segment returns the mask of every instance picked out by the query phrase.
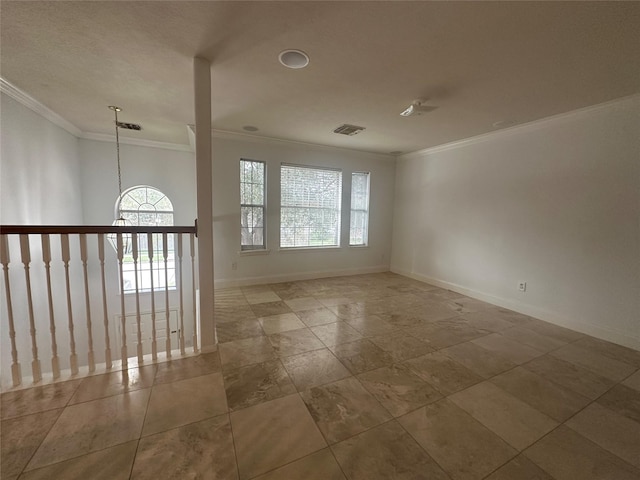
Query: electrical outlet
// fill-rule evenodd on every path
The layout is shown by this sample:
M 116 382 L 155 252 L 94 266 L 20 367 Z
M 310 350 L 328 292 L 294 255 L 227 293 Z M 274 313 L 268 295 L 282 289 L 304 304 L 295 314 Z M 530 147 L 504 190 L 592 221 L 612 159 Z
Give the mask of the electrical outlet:
M 522 281 L 518 282 L 518 290 L 522 292 L 525 292 L 526 290 L 527 284 L 525 281 Z
M 235 262 L 232 262 L 231 266 L 232 270 L 237 270 L 237 262 L 233 261 Z

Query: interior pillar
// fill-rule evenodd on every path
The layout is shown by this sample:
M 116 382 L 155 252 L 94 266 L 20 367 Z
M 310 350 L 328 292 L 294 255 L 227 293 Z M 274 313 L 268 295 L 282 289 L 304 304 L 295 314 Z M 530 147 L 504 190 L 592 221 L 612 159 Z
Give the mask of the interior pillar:
M 194 71 L 195 129 L 198 236 L 199 313 L 200 323 L 199 338 L 202 352 L 212 351 L 216 350 L 216 336 L 214 312 L 214 266 L 213 243 L 213 206 L 212 171 L 212 141 L 211 118 L 211 65 L 208 59 L 194 57 Z

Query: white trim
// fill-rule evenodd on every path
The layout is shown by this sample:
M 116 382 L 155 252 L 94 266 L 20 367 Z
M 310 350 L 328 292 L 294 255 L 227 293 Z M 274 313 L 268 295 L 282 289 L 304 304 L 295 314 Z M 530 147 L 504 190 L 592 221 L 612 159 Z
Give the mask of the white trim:
M 120 136 L 119 138 L 120 144 L 125 144 L 153 148 L 177 151 L 190 152 L 194 151 L 190 145 L 179 144 L 142 139 Z M 116 141 L 115 135 L 87 132 L 81 132 L 78 138 L 89 140 L 115 143 Z
M 235 279 L 215 279 L 215 289 L 225 288 L 267 284 L 323 278 L 364 274 L 387 272 L 389 271 L 389 265 L 380 265 L 376 266 L 336 270 L 331 270 L 286 274 L 282 274 L 254 277 L 247 277 Z
M 247 250 L 242 250 L 237 252 L 238 255 L 243 256 L 252 256 L 265 255 L 269 255 L 271 250 L 267 249 L 249 249 Z
M 394 273 L 433 285 L 460 293 L 467 296 L 502 307 L 560 326 L 637 350 L 640 350 L 640 338 L 630 336 L 625 332 L 619 330 L 606 328 L 572 318 L 535 306 L 515 300 L 499 297 L 472 289 L 453 283 L 436 279 L 428 276 L 391 267 L 390 271 Z
M 230 140 L 266 144 L 271 144 L 289 146 L 301 146 L 308 149 L 311 148 L 316 150 L 336 152 L 345 151 L 378 157 L 378 159 L 386 161 L 394 161 L 396 157 L 394 156 L 366 150 L 332 146 L 292 140 L 276 138 L 243 133 L 212 129 L 212 135 L 214 139 Z
M 491 140 L 498 139 L 540 129 L 546 127 L 550 122 L 565 121 L 570 121 L 576 116 L 589 114 L 595 112 L 620 104 L 628 102 L 632 103 L 640 100 L 640 93 L 628 96 L 562 113 L 495 131 L 490 132 L 424 149 L 399 155 L 395 158 L 402 159 L 414 159 L 426 157 L 431 154 L 438 153 L 449 150 L 463 147 Z
M 339 250 L 344 247 L 338 245 L 326 245 L 322 246 L 314 246 L 284 247 L 280 247 L 278 250 L 279 253 L 302 253 L 318 251 L 332 251 Z
M 37 100 L 0 76 L 0 92 L 4 93 L 21 104 L 52 123 L 60 127 L 69 133 L 77 137 L 81 135 L 82 131 L 74 125 Z
M 189 141 L 189 145 L 191 149 L 191 151 L 195 152 L 195 125 L 189 124 L 187 126 L 186 124 L 187 133 Z
M 244 133 L 212 129 L 212 138 L 221 139 L 280 145 L 302 146 L 322 151 L 347 151 L 375 156 L 384 161 L 393 161 L 397 159 L 421 158 L 432 154 L 489 140 L 509 136 L 543 127 L 549 122 L 571 118 L 576 115 L 585 114 L 621 103 L 640 100 L 640 93 L 624 97 L 551 116 L 507 128 L 470 137 L 416 151 L 398 155 L 383 154 L 365 150 L 331 146 L 306 142 L 275 138 Z M 78 138 L 109 142 L 115 142 L 115 136 L 104 134 L 83 131 L 64 118 L 0 76 L 0 91 Z M 186 124 L 189 140 L 188 145 L 125 137 L 120 139 L 120 143 L 148 147 L 178 151 L 195 152 L 195 126 Z
M 0 76 L 0 92 L 4 93 L 24 106 L 32 111 L 78 138 L 83 139 L 115 143 L 115 135 L 87 132 L 83 131 L 37 100 Z M 195 151 L 193 147 L 189 145 L 171 143 L 127 137 L 120 137 L 120 143 L 125 144 L 169 150 L 191 152 Z

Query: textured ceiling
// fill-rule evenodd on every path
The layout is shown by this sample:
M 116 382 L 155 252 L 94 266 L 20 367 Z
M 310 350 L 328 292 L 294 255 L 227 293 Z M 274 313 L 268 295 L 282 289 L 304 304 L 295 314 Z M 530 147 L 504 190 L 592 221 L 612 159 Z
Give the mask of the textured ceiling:
M 124 132 L 128 136 L 166 142 L 188 144 L 186 125 L 194 122 L 192 57 L 203 56 L 212 61 L 212 117 L 214 129 L 241 133 L 246 125 L 259 127 L 258 135 L 376 152 L 413 151 L 492 131 L 496 121 L 522 123 L 640 92 L 640 2 L 323 2 L 165 1 L 157 2 L 81 1 L 19 2 L 3 0 L 0 4 L 1 38 L 0 75 L 85 132 L 112 134 L 112 112 L 105 107 L 115 103 L 124 109 L 120 120 L 142 124 L 143 132 Z M 278 52 L 291 48 L 303 49 L 312 59 L 307 69 L 289 70 L 277 63 Z M 402 117 L 398 114 L 418 97 L 427 97 L 440 108 L 422 116 Z M 366 127 L 366 131 L 350 138 L 331 133 L 342 122 Z

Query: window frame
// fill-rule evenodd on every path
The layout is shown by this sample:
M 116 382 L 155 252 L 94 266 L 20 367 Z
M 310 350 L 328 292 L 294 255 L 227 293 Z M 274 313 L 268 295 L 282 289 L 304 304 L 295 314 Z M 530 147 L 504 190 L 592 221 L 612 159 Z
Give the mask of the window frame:
M 342 231 L 342 210 L 343 186 L 342 181 L 343 173 L 342 169 L 323 166 L 297 164 L 282 162 L 280 166 L 280 233 L 279 246 L 282 251 L 290 251 L 306 249 L 329 249 L 340 248 L 342 243 L 341 233 Z M 290 205 L 284 203 L 285 186 L 284 171 L 287 169 L 292 169 L 307 170 L 319 172 L 333 172 L 337 174 L 335 190 L 336 194 L 332 201 L 335 207 L 319 206 L 311 206 L 312 200 L 317 200 L 317 198 L 308 198 L 307 205 Z M 293 210 L 295 219 L 295 211 L 307 210 L 309 212 L 314 209 L 317 213 L 324 210 L 323 215 L 328 211 L 335 217 L 333 236 L 335 240 L 333 243 L 326 243 L 316 244 L 308 238 L 306 244 L 301 244 L 287 245 L 283 244 L 284 232 L 285 228 L 294 230 L 294 244 L 295 242 L 295 230 L 298 228 L 308 228 L 307 237 L 312 235 L 311 231 L 314 225 L 310 225 L 306 227 L 288 226 L 285 227 L 283 223 L 283 214 L 288 209 Z M 322 224 L 315 223 L 316 228 L 321 228 Z
M 140 223 L 139 213 L 171 215 L 171 226 L 173 226 L 175 211 L 171 199 L 159 189 L 150 185 L 136 185 L 125 190 L 116 200 L 115 207 L 116 217 L 121 216 L 131 224 L 137 226 L 158 225 L 157 220 L 154 224 Z M 154 255 L 153 260 L 154 288 L 143 288 L 143 276 L 151 271 L 148 260 L 143 262 L 143 258 L 148 258 L 148 249 L 139 247 L 141 242 L 146 246 L 147 236 L 143 234 L 138 236 L 138 260 L 137 264 L 138 274 L 138 294 L 146 294 L 168 290 L 173 291 L 178 288 L 178 279 L 176 275 L 174 234 L 167 234 L 167 269 L 169 280 L 169 287 L 164 286 L 164 262 L 162 242 L 162 234 L 153 234 L 153 247 Z M 171 210 L 160 210 L 120 208 L 123 201 L 128 195 L 141 207 L 145 205 L 154 205 L 165 199 L 169 202 Z M 152 204 L 148 202 L 140 203 L 130 192 L 142 189 L 150 189 L 162 195 L 161 199 Z M 133 258 L 128 252 L 123 260 L 123 276 L 129 276 L 135 272 Z M 131 295 L 136 293 L 134 276 L 133 286 L 129 289 L 120 284 L 120 294 Z M 135 215 L 136 221 L 132 222 L 132 215 Z
M 240 252 L 242 253 L 267 251 L 267 223 L 266 219 L 267 195 L 267 166 L 266 161 L 241 158 L 239 163 L 240 167 L 240 179 L 239 183 L 240 191 Z M 247 183 L 254 185 L 259 185 L 252 182 L 243 182 L 243 162 L 248 162 L 261 165 L 263 170 L 262 197 L 262 204 L 243 203 L 242 186 Z M 262 211 L 262 245 L 257 244 L 244 245 L 242 234 L 244 228 L 242 222 L 243 208 L 260 208 Z
M 350 209 L 349 232 L 349 246 L 354 247 L 363 247 L 368 246 L 369 223 L 371 184 L 371 172 L 355 171 L 351 175 L 351 190 Z M 354 208 L 354 196 L 353 198 L 354 190 L 354 177 L 358 175 L 366 176 L 366 206 L 364 209 L 358 208 L 359 209 Z M 364 213 L 364 231 L 362 243 L 354 243 L 352 242 L 354 226 L 353 224 L 354 218 L 354 212 Z

